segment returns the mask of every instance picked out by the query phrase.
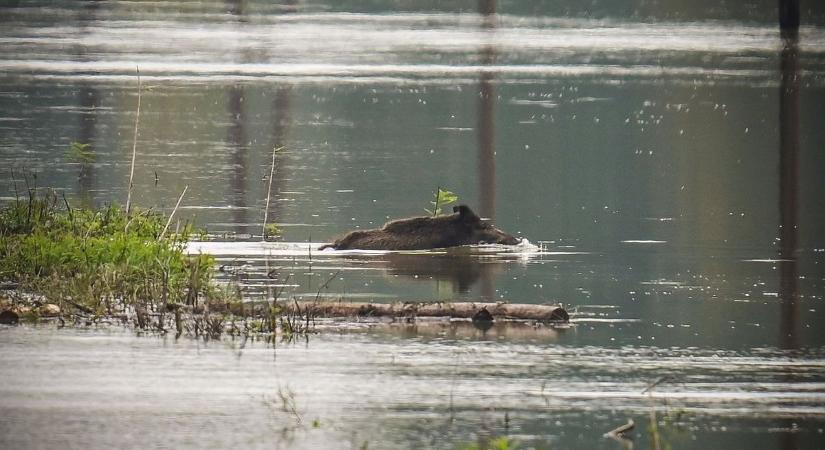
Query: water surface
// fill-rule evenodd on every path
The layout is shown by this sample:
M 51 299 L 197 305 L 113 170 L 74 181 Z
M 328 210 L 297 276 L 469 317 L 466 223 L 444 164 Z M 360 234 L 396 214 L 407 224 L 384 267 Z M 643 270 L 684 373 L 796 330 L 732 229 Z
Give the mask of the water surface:
M 459 448 L 487 437 L 505 435 L 537 448 L 623 448 L 601 435 L 633 417 L 638 424 L 636 446 L 652 449 L 651 435 L 645 430 L 653 413 L 661 425 L 660 444 L 681 448 L 779 447 L 784 448 L 816 448 L 823 438 L 825 356 L 820 351 L 797 353 L 765 348 L 742 352 L 702 348 L 677 349 L 646 346 L 627 346 L 615 349 L 578 345 L 561 336 L 516 340 L 490 340 L 419 331 L 406 325 L 398 329 L 380 327 L 368 332 L 322 333 L 305 342 L 270 344 L 248 340 L 209 341 L 138 336 L 123 330 L 62 330 L 21 327 L 0 329 L 3 385 L 0 389 L 0 440 L 6 448 L 145 448 L 158 446 L 176 448 L 363 448 Z M 645 388 L 662 377 L 668 377 L 646 394 Z M 580 328 L 569 333 L 588 333 Z
M 0 201 L 7 202 L 34 186 L 58 188 L 75 206 L 125 202 L 141 83 L 133 202 L 169 213 L 186 185 L 188 190 L 175 217 L 207 228 L 212 240 L 189 247 L 217 255 L 220 280 L 239 284 L 247 301 L 271 296 L 386 301 L 476 300 L 563 304 L 574 314 L 572 328 L 481 332 L 455 324 L 356 326 L 341 334 L 327 329 L 306 344 L 269 347 L 262 343 L 135 337 L 129 331 L 20 328 L 0 330 L 3 347 L 3 447 L 58 447 L 70 442 L 94 448 L 167 445 L 177 448 L 244 446 L 316 447 L 455 448 L 480 436 L 509 435 L 532 445 L 559 448 L 623 447 L 600 436 L 632 417 L 640 424 L 636 446 L 648 447 L 647 421 L 654 410 L 673 448 L 818 447 L 823 438 L 822 330 L 825 265 L 823 156 L 825 100 L 825 15 L 818 4 L 805 6 L 798 43 L 783 42 L 775 25 L 775 1 L 652 7 L 611 2 L 499 2 L 496 16 L 482 16 L 477 3 L 403 2 L 393 7 L 355 1 L 343 3 L 200 2 L 196 3 L 54 2 L 1 7 L 0 21 Z M 528 239 L 534 246 L 405 253 L 317 252 L 316 247 L 351 229 L 377 227 L 392 218 L 423 214 L 437 186 L 449 189 L 504 230 Z M 268 194 L 267 217 L 284 231 L 280 243 L 260 242 Z M 283 411 L 279 390 L 293 392 L 302 419 Z M 90 145 L 91 158 L 67 153 L 72 141 Z M 270 187 L 272 149 L 281 147 Z M 42 434 L 43 422 L 53 425 L 55 434 Z

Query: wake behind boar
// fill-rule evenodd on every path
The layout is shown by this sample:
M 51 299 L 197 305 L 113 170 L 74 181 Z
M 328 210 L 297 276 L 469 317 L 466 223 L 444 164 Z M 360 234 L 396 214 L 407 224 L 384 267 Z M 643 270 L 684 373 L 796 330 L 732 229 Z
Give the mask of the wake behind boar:
M 382 228 L 362 231 L 353 231 L 332 243 L 321 246 L 320 250 L 331 248 L 338 250 L 360 249 L 365 250 L 415 250 L 441 248 L 485 243 L 511 245 L 519 244 L 520 240 L 483 221 L 465 204 L 453 208 L 454 214 L 435 217 L 416 217 L 396 220 L 386 223 Z

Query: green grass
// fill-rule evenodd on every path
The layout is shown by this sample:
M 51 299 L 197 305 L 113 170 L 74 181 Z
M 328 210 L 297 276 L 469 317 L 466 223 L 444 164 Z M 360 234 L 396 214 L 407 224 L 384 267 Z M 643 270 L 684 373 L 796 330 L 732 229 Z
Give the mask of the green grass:
M 184 251 L 186 243 L 195 231 L 191 225 L 187 224 L 163 233 L 167 219 L 155 212 L 134 210 L 128 215 L 116 204 L 94 210 L 71 208 L 68 202 L 49 189 L 40 195 L 31 189 L 27 198 L 19 198 L 0 210 L 0 280 L 17 284 L 20 291 L 32 292 L 60 306 L 62 310 L 79 310 L 85 313 L 99 315 L 111 314 L 130 306 L 154 309 L 173 303 L 193 304 L 198 299 L 223 294 L 212 281 L 214 259 L 207 255 L 188 256 Z
M 505 436 L 500 436 L 487 439 L 480 443 L 476 442 L 459 445 L 460 450 L 515 450 L 519 448 L 520 443 Z

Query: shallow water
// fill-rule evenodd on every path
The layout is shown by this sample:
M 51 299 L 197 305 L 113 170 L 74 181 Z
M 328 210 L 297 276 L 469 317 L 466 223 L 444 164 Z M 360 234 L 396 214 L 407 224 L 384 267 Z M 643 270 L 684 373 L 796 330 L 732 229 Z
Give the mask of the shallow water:
M 207 228 L 213 239 L 189 247 L 217 255 L 221 280 L 239 283 L 249 301 L 277 292 L 284 297 L 366 300 L 504 300 L 526 303 L 563 303 L 573 314 L 572 328 L 474 330 L 461 324 L 429 323 L 412 330 L 399 325 L 328 325 L 308 343 L 278 346 L 135 336 L 123 330 L 2 329 L 1 447 L 152 447 L 307 447 L 455 448 L 482 435 L 510 435 L 525 443 L 562 448 L 623 447 L 601 435 L 632 417 L 639 423 L 636 445 L 649 448 L 648 415 L 654 410 L 672 448 L 818 448 L 824 439 L 823 330 L 825 269 L 823 149 L 825 138 L 825 13 L 820 5 L 805 5 L 798 46 L 785 49 L 774 23 L 776 2 L 697 2 L 692 6 L 629 7 L 612 2 L 499 3 L 494 19 L 480 17 L 477 2 L 440 5 L 404 2 L 391 8 L 372 1 L 338 4 L 63 2 L 28 3 L 0 9 L 0 201 L 8 202 L 32 185 L 60 188 L 76 206 L 125 201 L 135 126 L 139 68 L 141 89 L 134 190 L 135 204 L 170 212 L 185 186 L 189 187 L 176 216 Z M 533 246 L 469 248 L 426 252 L 318 252 L 316 247 L 351 229 L 377 227 L 391 218 L 422 214 L 437 186 L 447 188 L 502 229 L 528 239 Z M 283 230 L 282 242 L 260 243 L 274 147 L 285 147 L 276 154 L 268 218 Z M 278 389 L 293 392 L 302 420 L 282 411 Z M 67 153 L 71 142 L 90 143 L 91 158 Z M 643 389 L 666 376 L 648 395 Z
M 764 348 L 741 352 L 702 348 L 666 348 L 651 346 L 600 347 L 579 344 L 561 332 L 557 340 L 489 340 L 423 332 L 402 325 L 340 334 L 329 331 L 297 343 L 271 346 L 261 342 L 235 340 L 211 341 L 136 336 L 123 330 L 62 330 L 20 327 L 0 329 L 3 385 L 0 389 L 0 440 L 5 448 L 119 448 L 225 448 L 238 445 L 247 448 L 362 448 L 459 448 L 484 436 L 508 435 L 527 445 L 556 448 L 623 448 L 601 435 L 633 417 L 637 423 L 636 441 L 640 448 L 651 448 L 651 435 L 645 431 L 651 412 L 661 421 L 660 444 L 678 448 L 785 447 L 784 442 L 815 449 L 823 440 L 825 408 L 825 355 L 821 351 L 795 352 Z M 646 394 L 643 390 L 663 376 L 667 378 Z M 588 334 L 580 326 L 570 334 Z

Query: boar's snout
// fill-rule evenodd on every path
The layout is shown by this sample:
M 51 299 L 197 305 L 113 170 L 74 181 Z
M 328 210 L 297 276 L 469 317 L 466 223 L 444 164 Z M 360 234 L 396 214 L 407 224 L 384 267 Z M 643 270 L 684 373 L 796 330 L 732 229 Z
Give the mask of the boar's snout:
M 502 232 L 503 236 L 497 243 L 499 244 L 508 245 L 516 245 L 520 243 L 521 239 L 505 233 L 503 233 Z
M 492 226 L 488 226 L 480 231 L 477 242 L 482 243 L 486 243 L 506 245 L 516 245 L 520 243 L 521 239 L 517 238 L 498 229 Z

